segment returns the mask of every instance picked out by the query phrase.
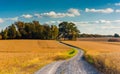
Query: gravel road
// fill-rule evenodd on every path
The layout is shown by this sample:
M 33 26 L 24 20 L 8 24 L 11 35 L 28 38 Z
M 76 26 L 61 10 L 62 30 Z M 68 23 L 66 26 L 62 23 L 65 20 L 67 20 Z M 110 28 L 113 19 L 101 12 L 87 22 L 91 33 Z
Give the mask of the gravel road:
M 84 52 L 80 49 L 76 48 L 74 49 L 78 50 L 78 54 L 72 58 L 68 60 L 60 61 L 52 63 L 46 66 L 39 70 L 40 71 L 35 72 L 35 74 L 100 74 L 93 66 L 84 60 L 83 56 Z

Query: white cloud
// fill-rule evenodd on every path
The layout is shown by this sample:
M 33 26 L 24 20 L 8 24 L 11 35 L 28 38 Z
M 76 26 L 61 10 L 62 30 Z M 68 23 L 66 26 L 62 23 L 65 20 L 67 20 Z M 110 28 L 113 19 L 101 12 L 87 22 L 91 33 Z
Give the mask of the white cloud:
M 78 9 L 70 8 L 68 11 L 69 14 L 74 14 L 75 16 L 79 16 L 80 14 L 80 13 Z
M 63 13 L 57 13 L 53 11 L 49 11 L 51 12 L 39 14 L 43 17 L 45 16 L 46 17 L 56 18 L 59 18 L 67 16 L 67 14 Z
M 113 23 L 120 23 L 120 20 L 113 20 L 115 21 L 110 21 Z
M 13 17 L 15 18 L 0 18 L 0 23 L 2 23 L 6 21 L 17 21 L 18 19 L 18 17 Z
M 120 10 L 118 9 L 114 12 L 120 13 Z
M 100 24 L 108 25 L 112 24 L 110 25 L 117 23 L 115 24 L 119 24 L 120 22 L 120 20 L 99 20 L 95 21 L 79 21 L 81 22 L 70 21 L 78 25 L 83 25 L 96 24 Z
M 111 24 L 112 22 L 113 21 L 105 20 L 99 20 L 95 21 L 79 21 L 81 22 L 70 21 L 78 25 L 80 25 L 83 24 L 81 25 L 85 24 L 83 25 L 94 24 Z
M 47 13 L 35 14 L 33 15 L 36 16 L 39 18 L 44 17 L 57 18 L 70 17 L 80 16 L 80 13 L 78 9 L 71 8 L 65 13 L 56 13 L 55 11 L 51 11 Z
M 119 25 L 120 21 L 120 20 L 99 20 L 97 21 L 93 21 L 94 23 L 99 24 L 107 24 L 118 23 Z
M 100 28 L 105 29 L 120 29 L 120 26 L 103 26 Z
M 39 14 L 35 14 L 33 15 L 39 18 L 43 17 Z
M 119 3 L 115 3 L 116 6 L 120 6 L 120 1 Z
M 21 16 L 28 19 L 34 17 L 32 15 L 28 14 L 24 14 Z
M 0 19 L 0 23 L 3 23 L 4 21 L 1 17 Z
M 85 12 L 89 12 L 100 13 L 111 13 L 115 11 L 111 8 L 101 9 L 91 9 L 87 8 L 86 7 Z
M 15 17 L 13 18 L 4 18 L 5 21 L 9 20 L 13 21 L 17 21 L 19 17 Z
M 60 21 L 58 20 L 56 21 L 48 21 L 44 23 L 47 24 L 53 25 L 53 24 L 57 25 L 61 23 L 62 22 L 64 21 Z
M 48 21 L 44 23 L 47 24 L 51 24 L 51 25 L 56 23 L 56 21 Z
M 99 20 L 98 23 L 110 24 L 111 22 L 112 21 L 106 20 Z

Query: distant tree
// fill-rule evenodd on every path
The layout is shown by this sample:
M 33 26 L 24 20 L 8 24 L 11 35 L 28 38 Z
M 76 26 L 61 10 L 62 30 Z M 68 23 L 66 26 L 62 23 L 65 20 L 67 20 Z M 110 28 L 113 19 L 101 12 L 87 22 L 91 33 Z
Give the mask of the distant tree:
M 0 35 L 0 41 L 2 39 L 2 35 Z
M 44 24 L 43 26 L 44 28 L 43 32 L 44 38 L 42 39 L 51 39 L 51 29 L 49 25 L 48 24 Z
M 116 33 L 115 32 L 114 37 L 120 37 L 119 34 Z
M 4 31 L 2 30 L 1 34 L 3 39 L 7 39 L 8 37 L 8 31 L 7 27 Z
M 68 38 L 70 40 L 75 40 L 78 36 L 80 32 L 77 28 L 74 23 L 70 22 L 71 23 L 67 22 L 63 22 L 59 24 L 59 37 Z
M 9 39 L 12 39 L 16 38 L 16 30 L 15 25 L 12 24 L 12 25 L 8 27 L 8 34 L 7 35 Z
M 26 38 L 26 33 L 24 29 L 25 27 L 25 23 L 20 21 L 13 23 L 16 25 L 17 29 L 21 35 L 22 40 L 23 39 Z
M 58 35 L 58 30 L 57 26 L 53 25 L 51 25 L 51 39 L 56 39 Z
M 19 31 L 17 31 L 16 34 L 16 39 L 21 39 L 21 35 Z
M 63 22 L 59 24 L 59 28 L 55 25 L 51 25 L 51 26 L 47 24 L 42 25 L 37 21 L 27 22 L 23 22 L 19 21 L 17 22 L 16 22 L 13 24 L 7 27 L 5 28 L 7 29 L 2 30 L 0 34 L 1 36 L 2 34 L 2 38 L 5 39 L 55 39 L 59 37 L 67 38 L 71 40 L 75 40 L 78 36 L 80 32 L 77 28 L 74 23 L 70 22 L 71 23 L 67 22 Z
M 80 34 L 79 37 L 113 37 L 113 35 L 106 35 L 94 34 L 88 34 L 82 33 L 84 34 Z

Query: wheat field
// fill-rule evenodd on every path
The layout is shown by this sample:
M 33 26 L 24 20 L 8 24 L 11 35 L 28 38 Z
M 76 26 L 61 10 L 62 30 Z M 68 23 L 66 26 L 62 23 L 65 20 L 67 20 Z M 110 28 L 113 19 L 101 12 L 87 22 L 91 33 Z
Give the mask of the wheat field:
M 71 50 L 69 47 L 63 45 L 58 43 L 57 41 L 51 40 L 0 40 L 0 74 L 32 74 L 39 69 L 45 65 L 57 60 L 64 59 L 68 56 L 66 53 Z M 60 59 L 57 57 L 61 57 Z
M 100 71 L 104 74 L 120 74 L 120 43 L 118 42 L 101 42 L 85 41 L 62 41 L 64 42 L 78 47 L 84 50 L 85 52 L 85 57 L 87 61 L 95 65 L 95 68 L 96 66 L 99 70 Z

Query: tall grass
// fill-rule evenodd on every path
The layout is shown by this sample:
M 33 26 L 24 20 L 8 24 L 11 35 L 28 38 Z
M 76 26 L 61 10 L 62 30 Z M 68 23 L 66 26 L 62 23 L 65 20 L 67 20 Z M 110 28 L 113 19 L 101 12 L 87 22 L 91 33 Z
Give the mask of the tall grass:
M 70 58 L 74 56 L 78 53 L 78 50 L 74 49 L 72 49 L 67 52 L 60 54 L 57 56 L 55 58 L 56 61 L 61 60 L 69 59 Z
M 57 61 L 55 60 L 57 56 L 58 56 L 63 58 L 62 54 L 63 55 L 65 56 L 63 57 L 68 57 L 69 51 L 73 50 L 68 47 L 63 45 L 64 44 L 60 44 L 56 41 L 50 40 L 0 40 L 0 74 L 32 74 L 36 71 L 38 70 L 44 66 L 54 61 Z M 66 59 L 68 58 L 65 58 Z
M 85 41 L 64 41 L 64 42 L 78 47 L 83 49 L 85 52 L 85 56 L 86 60 L 94 65 L 98 70 L 102 72 L 102 74 L 120 74 L 120 43 L 116 42 L 101 42 Z

